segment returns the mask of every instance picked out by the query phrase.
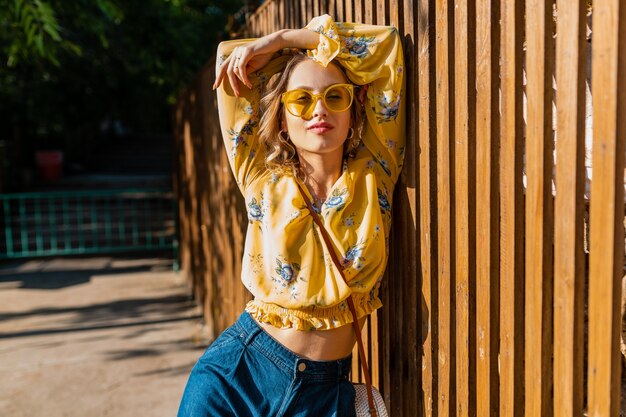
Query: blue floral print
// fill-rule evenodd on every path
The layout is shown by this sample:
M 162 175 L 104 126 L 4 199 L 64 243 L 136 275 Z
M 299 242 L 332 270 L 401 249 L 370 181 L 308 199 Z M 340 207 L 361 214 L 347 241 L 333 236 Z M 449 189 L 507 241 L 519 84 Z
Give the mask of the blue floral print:
M 296 278 L 297 274 L 300 270 L 300 265 L 296 263 L 291 263 L 283 262 L 278 258 L 276 258 L 276 262 L 277 266 L 275 269 L 275 271 L 278 275 L 281 286 L 285 287 L 293 282 Z
M 401 98 L 401 94 L 396 94 L 394 98 L 388 98 L 387 95 L 382 92 L 377 97 L 378 104 L 381 109 L 377 111 L 376 106 L 372 106 L 372 109 L 377 116 L 377 121 L 380 123 L 388 122 L 392 120 L 395 120 L 398 114 Z
M 391 172 L 388 165 L 387 161 L 383 158 L 379 158 L 378 162 L 384 171 L 387 175 L 391 176 Z
M 334 190 L 330 196 L 327 199 L 324 204 L 327 208 L 333 208 L 337 210 L 341 210 L 345 206 L 347 193 L 347 188 L 344 188 L 340 190 Z
M 337 40 L 337 36 L 333 28 L 331 27 L 329 30 L 325 31 L 324 32 L 324 27 L 323 25 L 319 25 L 314 31 L 328 37 L 329 38 Z
M 378 195 L 378 200 L 380 208 L 384 211 L 389 211 L 391 210 L 391 206 L 386 195 L 379 189 L 377 189 Z
M 244 136 L 242 132 L 238 132 L 231 128 L 226 132 L 230 135 L 230 139 L 234 142 L 232 147 L 233 153 L 236 153 L 237 148 L 242 144 L 247 147 L 247 144 Z
M 368 47 L 372 45 L 375 40 L 375 37 L 365 37 L 364 35 L 357 38 L 350 36 L 344 38 L 344 51 L 350 54 L 359 58 L 365 58 L 369 52 Z
M 242 128 L 240 132 L 240 134 L 245 134 L 249 135 L 253 133 L 253 129 L 257 126 L 258 123 L 254 120 L 250 119 Z
M 254 128 L 259 124 L 254 120 L 250 118 L 238 132 L 233 128 L 228 129 L 227 132 L 230 137 L 230 139 L 233 143 L 231 149 L 231 153 L 233 157 L 236 156 L 239 151 L 241 146 L 249 146 L 244 135 L 252 135 Z
M 365 247 L 365 243 L 359 243 L 348 247 L 346 252 L 342 260 L 342 264 L 345 268 L 349 268 L 353 266 L 357 269 L 360 269 L 357 264 L 364 260 L 362 257 L 362 254 Z
M 263 211 L 261 207 L 258 203 L 256 199 L 257 198 L 252 198 L 252 199 L 248 205 L 248 215 L 250 222 L 257 221 L 261 221 L 263 218 Z

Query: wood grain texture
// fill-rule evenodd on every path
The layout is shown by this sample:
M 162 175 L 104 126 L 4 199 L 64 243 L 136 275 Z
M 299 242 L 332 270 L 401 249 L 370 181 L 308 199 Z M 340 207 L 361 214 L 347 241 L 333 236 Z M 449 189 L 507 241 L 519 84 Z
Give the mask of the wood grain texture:
M 499 408 L 498 359 L 499 319 L 499 193 L 499 140 L 498 78 L 499 68 L 499 27 L 491 24 L 491 16 L 499 16 L 499 2 L 495 0 L 478 0 L 476 6 L 476 183 L 476 293 L 476 416 L 497 416 Z
M 526 0 L 526 116 L 526 172 L 527 182 L 525 212 L 525 333 L 525 394 L 524 398 L 525 417 L 549 417 L 553 410 L 551 394 L 552 386 L 552 307 L 553 303 L 552 258 L 553 213 L 552 196 L 553 146 L 554 140 L 552 132 L 553 76 L 553 6 L 551 1 Z
M 522 63 L 521 59 L 522 45 L 523 14 L 522 3 L 512 0 L 501 0 L 501 94 L 500 169 L 500 313 L 500 406 L 499 416 L 504 417 L 515 417 L 523 415 L 523 341 L 523 254 L 522 239 L 523 235 L 522 168 L 523 143 L 522 138 Z
M 429 47 L 435 38 L 434 11 L 434 1 L 420 1 L 416 3 L 417 14 L 416 44 L 417 64 L 416 68 L 418 103 L 417 116 L 418 124 L 416 128 L 419 150 L 418 154 L 419 200 L 419 229 L 421 292 L 420 312 L 421 374 L 423 401 L 420 407 L 424 417 L 436 417 L 437 391 L 436 373 L 437 369 L 436 358 L 437 324 L 436 319 L 437 279 L 436 237 L 437 231 L 435 220 L 437 211 L 436 198 L 436 154 L 434 120 L 436 99 L 435 94 L 434 55 Z
M 588 394 L 588 415 L 592 417 L 607 416 L 615 417 L 619 415 L 620 399 L 619 395 L 621 364 L 619 351 L 620 329 L 620 280 L 622 275 L 623 243 L 624 190 L 622 185 L 624 168 L 624 146 L 626 131 L 624 115 L 626 111 L 626 27 L 626 7 L 623 2 L 615 0 L 594 3 L 592 50 L 592 67 L 593 81 L 592 92 L 594 109 L 603 109 L 594 114 L 593 149 L 593 177 L 591 187 L 590 230 L 589 305 Z
M 437 350 L 438 386 L 437 399 L 438 405 L 437 416 L 444 417 L 451 415 L 451 368 L 452 358 L 451 335 L 451 287 L 453 282 L 451 252 L 451 185 L 450 130 L 450 78 L 449 55 L 449 7 L 453 6 L 446 0 L 438 0 L 435 7 L 436 31 L 435 47 L 436 51 L 436 102 L 437 110 L 436 114 L 437 180 L 437 223 L 438 237 L 437 241 L 438 267 L 437 275 L 438 297 L 437 301 L 438 319 L 438 345 Z
M 568 2 L 559 1 L 556 6 L 560 11 L 557 26 L 556 75 L 557 81 L 557 130 L 559 139 L 556 146 L 557 161 L 556 176 L 555 221 L 554 254 L 554 340 L 560 342 L 554 344 L 554 415 L 567 417 L 580 416 L 583 412 L 583 366 L 584 274 L 583 230 L 584 152 L 585 81 L 586 77 L 585 1 L 579 1 L 575 8 Z
M 470 389 L 470 348 L 470 201 L 470 96 L 469 92 L 470 78 L 470 64 L 469 47 L 472 37 L 470 30 L 470 4 L 465 0 L 454 0 L 454 7 L 454 131 L 454 232 L 455 306 L 455 346 L 456 380 L 454 381 L 456 394 L 456 416 L 469 417 Z

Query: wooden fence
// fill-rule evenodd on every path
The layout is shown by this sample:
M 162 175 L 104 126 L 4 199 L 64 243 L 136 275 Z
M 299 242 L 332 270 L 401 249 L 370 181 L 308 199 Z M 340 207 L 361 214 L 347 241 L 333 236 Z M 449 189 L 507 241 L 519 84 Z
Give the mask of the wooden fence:
M 385 306 L 370 318 L 367 336 L 374 380 L 383 392 L 392 416 L 581 416 L 617 416 L 620 408 L 620 300 L 624 253 L 624 157 L 626 137 L 626 4 L 619 0 L 593 1 L 574 1 L 454 0 L 319 1 L 267 0 L 249 20 L 247 37 L 263 35 L 278 29 L 303 27 L 315 15 L 329 13 L 337 20 L 393 25 L 402 33 L 406 61 L 408 132 L 405 166 L 396 189 L 390 259 L 381 293 Z M 176 103 L 174 118 L 179 155 L 178 190 L 181 221 L 181 263 L 204 310 L 209 332 L 216 334 L 236 319 L 248 298 L 239 276 L 246 220 L 244 206 L 230 172 L 219 131 L 215 97 L 210 87 L 215 75 L 211 61 Z M 589 229 L 588 257 L 583 246 L 585 224 Z M 584 222 L 587 204 L 590 208 L 589 223 Z M 595 111 L 591 131 L 591 96 Z

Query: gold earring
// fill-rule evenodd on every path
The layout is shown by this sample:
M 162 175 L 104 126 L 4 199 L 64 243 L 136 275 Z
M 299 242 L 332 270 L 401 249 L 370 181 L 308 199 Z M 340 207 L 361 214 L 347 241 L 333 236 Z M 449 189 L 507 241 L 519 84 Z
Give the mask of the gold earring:
M 350 134 L 348 135 L 346 139 L 352 139 L 354 135 L 354 128 L 350 127 L 349 130 Z

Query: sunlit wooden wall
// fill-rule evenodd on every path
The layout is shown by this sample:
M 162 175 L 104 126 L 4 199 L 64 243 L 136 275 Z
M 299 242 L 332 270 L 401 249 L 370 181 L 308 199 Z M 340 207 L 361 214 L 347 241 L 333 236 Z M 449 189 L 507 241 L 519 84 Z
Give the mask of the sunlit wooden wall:
M 300 28 L 318 14 L 329 13 L 337 20 L 396 26 L 403 37 L 406 64 L 408 140 L 405 166 L 394 196 L 394 218 L 390 259 L 381 293 L 385 305 L 368 323 L 367 339 L 375 384 L 381 388 L 392 416 L 582 416 L 619 416 L 621 362 L 619 349 L 621 280 L 624 262 L 624 144 L 626 140 L 626 3 L 618 0 L 590 1 L 489 0 L 369 1 L 276 1 L 267 1 L 250 17 L 247 36 L 260 36 L 282 28 Z M 230 173 L 219 132 L 213 91 L 213 63 L 209 63 L 178 101 L 174 113 L 179 155 L 178 180 L 182 264 L 215 334 L 237 318 L 248 297 L 239 281 L 245 222 L 244 206 Z M 583 248 L 585 219 L 588 211 L 589 255 Z

